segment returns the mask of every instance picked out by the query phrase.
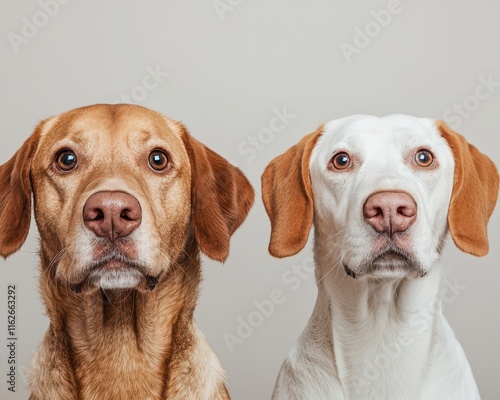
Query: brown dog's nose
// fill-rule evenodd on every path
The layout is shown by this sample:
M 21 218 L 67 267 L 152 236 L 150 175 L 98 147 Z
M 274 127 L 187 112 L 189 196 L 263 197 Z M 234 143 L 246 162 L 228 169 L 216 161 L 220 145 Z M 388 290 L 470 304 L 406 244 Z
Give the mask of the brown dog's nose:
M 409 194 L 401 192 L 395 192 L 386 191 L 373 194 L 367 200 L 363 209 L 363 213 L 366 221 L 378 232 L 385 232 L 391 235 L 398 232 L 404 232 L 413 224 L 416 219 L 417 213 L 417 206 L 413 198 Z
M 94 194 L 88 198 L 83 210 L 83 218 L 85 226 L 99 237 L 106 237 L 113 241 L 120 237 L 127 236 L 140 226 L 142 219 L 142 211 L 139 203 L 135 197 L 123 192 L 117 192 L 103 191 Z

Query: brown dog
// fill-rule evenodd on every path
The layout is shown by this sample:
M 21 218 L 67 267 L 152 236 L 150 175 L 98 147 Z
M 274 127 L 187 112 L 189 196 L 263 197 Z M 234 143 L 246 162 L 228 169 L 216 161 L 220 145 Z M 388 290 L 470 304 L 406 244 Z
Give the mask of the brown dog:
M 223 370 L 218 360 L 195 325 L 193 319 L 200 279 L 200 250 L 212 259 L 224 261 L 228 255 L 230 236 L 244 220 L 254 200 L 253 188 L 240 170 L 190 136 L 182 125 L 143 107 L 128 105 L 96 105 L 77 109 L 43 121 L 11 160 L 0 167 L 0 255 L 6 257 L 20 249 L 29 231 L 32 193 L 36 220 L 41 238 L 41 291 L 51 325 L 31 365 L 31 400 L 110 399 L 228 399 Z

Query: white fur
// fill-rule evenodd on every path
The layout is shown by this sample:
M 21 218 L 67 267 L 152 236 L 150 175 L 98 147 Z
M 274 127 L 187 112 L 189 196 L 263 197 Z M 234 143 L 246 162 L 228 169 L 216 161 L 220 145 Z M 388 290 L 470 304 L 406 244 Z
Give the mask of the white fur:
M 113 270 L 111 271 L 98 271 L 92 275 L 96 276 L 97 286 L 103 289 L 118 289 L 133 288 L 137 286 L 141 280 L 141 274 L 136 270 L 130 269 L 132 270 L 120 271 Z
M 307 327 L 281 368 L 273 399 L 344 400 L 474 400 L 480 398 L 472 373 L 463 351 L 441 311 L 444 267 L 439 260 L 441 246 L 447 232 L 447 214 L 453 183 L 454 158 L 447 142 L 440 136 L 432 120 L 400 115 L 391 115 L 386 117 L 354 116 L 330 122 L 317 142 L 310 159 L 310 171 L 315 204 L 314 245 L 318 291 L 317 303 Z M 407 232 L 406 248 L 419 263 L 424 276 L 416 272 L 384 272 L 365 274 L 359 266 L 370 257 L 377 234 L 363 219 L 362 206 L 371 194 L 386 190 L 405 191 L 413 197 L 418 207 L 417 219 Z M 328 161 L 339 151 L 346 151 L 357 161 L 351 171 L 335 172 L 327 169 Z M 414 152 L 424 147 L 432 151 L 439 164 L 437 168 L 426 170 L 412 165 Z M 345 273 L 344 264 L 359 275 L 355 280 Z

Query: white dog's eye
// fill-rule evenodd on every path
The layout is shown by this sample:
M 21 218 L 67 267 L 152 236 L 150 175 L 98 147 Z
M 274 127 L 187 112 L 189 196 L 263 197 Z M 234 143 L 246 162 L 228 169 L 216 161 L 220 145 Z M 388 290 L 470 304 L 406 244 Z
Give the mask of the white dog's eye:
M 427 150 L 423 149 L 418 151 L 417 152 L 415 156 L 415 161 L 419 166 L 424 167 L 429 167 L 433 164 L 434 160 L 432 153 Z
M 340 152 L 333 156 L 329 164 L 329 168 L 331 169 L 338 170 L 344 170 L 348 169 L 351 165 L 351 160 L 348 154 L 344 152 Z

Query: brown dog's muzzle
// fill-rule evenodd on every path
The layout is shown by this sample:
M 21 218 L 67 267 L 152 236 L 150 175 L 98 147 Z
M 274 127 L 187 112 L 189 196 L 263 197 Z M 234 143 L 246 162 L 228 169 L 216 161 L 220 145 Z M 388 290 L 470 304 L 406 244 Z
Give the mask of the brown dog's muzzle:
M 142 219 L 142 209 L 137 199 L 131 195 L 123 192 L 117 192 L 103 191 L 94 194 L 89 197 L 83 209 L 83 218 L 85 226 L 99 237 L 106 237 L 112 242 L 119 238 L 128 236 L 140 226 Z

